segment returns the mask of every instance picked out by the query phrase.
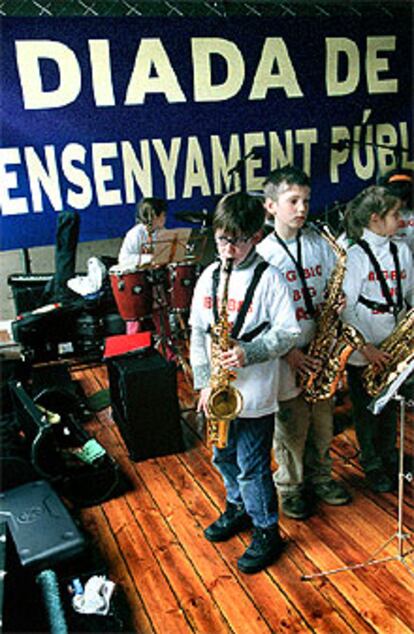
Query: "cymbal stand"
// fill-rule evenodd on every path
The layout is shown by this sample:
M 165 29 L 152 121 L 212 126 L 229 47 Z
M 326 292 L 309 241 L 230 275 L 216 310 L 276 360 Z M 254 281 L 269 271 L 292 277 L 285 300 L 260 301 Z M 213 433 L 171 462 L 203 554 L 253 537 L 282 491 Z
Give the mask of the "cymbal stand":
M 160 276 L 164 273 L 161 269 L 153 273 L 154 277 L 152 282 L 153 286 L 153 300 L 157 310 L 158 315 L 158 319 L 156 320 L 159 324 L 159 332 L 155 338 L 156 340 L 156 345 L 160 345 L 163 356 L 168 357 L 168 347 L 173 351 L 172 341 L 168 335 L 167 320 L 168 322 L 167 311 L 168 303 L 165 295 L 164 280 Z M 156 324 L 156 330 L 157 328 L 157 323 Z
M 185 376 L 191 385 L 192 384 L 193 378 L 191 367 L 188 361 L 190 341 L 189 338 L 188 326 L 183 316 L 182 310 L 178 310 L 174 311 L 175 323 L 178 323 L 179 328 L 175 333 L 178 339 L 177 352 L 177 356 Z
M 400 403 L 400 436 L 399 459 L 398 490 L 398 512 L 397 531 L 365 561 L 351 565 L 307 575 L 302 575 L 301 580 L 306 581 L 334 574 L 345 571 L 350 571 L 369 566 L 396 560 L 401 562 L 407 569 L 410 574 L 414 577 L 414 572 L 404 559 L 414 552 L 414 547 L 410 547 L 407 551 L 404 547 L 404 542 L 410 543 L 410 534 L 403 531 L 403 509 L 404 481 L 411 483 L 414 477 L 411 472 L 404 473 L 404 449 L 406 402 L 405 397 L 397 394 L 394 398 Z M 389 556 L 377 559 L 376 557 L 395 539 L 397 539 L 397 554 L 393 556 Z M 413 405 L 414 401 L 408 404 Z

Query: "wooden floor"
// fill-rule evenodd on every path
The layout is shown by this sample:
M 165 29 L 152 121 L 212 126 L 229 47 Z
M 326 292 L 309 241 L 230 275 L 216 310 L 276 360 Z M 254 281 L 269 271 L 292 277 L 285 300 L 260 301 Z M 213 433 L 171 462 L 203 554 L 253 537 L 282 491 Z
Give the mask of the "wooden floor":
M 192 411 L 185 413 L 184 429 L 187 448 L 183 453 L 136 462 L 130 460 L 109 407 L 99 413 L 87 428 L 118 462 L 133 484 L 133 489 L 122 497 L 82 510 L 83 524 L 105 556 L 111 579 L 121 586 L 127 598 L 131 612 L 132 631 L 137 633 L 184 634 L 188 632 L 203 634 L 256 634 L 294 632 L 312 632 L 332 634 L 353 632 L 359 634 L 371 632 L 398 634 L 414 632 L 414 555 L 403 556 L 414 544 L 409 532 L 414 530 L 414 486 L 406 481 L 403 510 L 405 540 L 398 538 L 397 494 L 374 495 L 366 489 L 356 458 L 357 452 L 353 430 L 349 429 L 335 437 L 332 449 L 335 475 L 349 486 L 354 498 L 349 506 L 335 508 L 321 504 L 316 515 L 303 522 L 281 517 L 280 526 L 288 545 L 281 559 L 264 572 L 249 577 L 238 572 L 235 562 L 249 542 L 249 533 L 243 533 L 225 543 L 211 544 L 203 538 L 203 528 L 216 518 L 223 505 L 224 493 L 220 478 L 210 463 L 210 452 L 202 440 L 202 430 Z M 81 381 L 86 394 L 91 395 L 108 385 L 105 366 L 74 371 L 74 378 Z M 366 562 L 371 558 L 390 557 L 390 561 L 304 580 L 303 576 Z M 409 413 L 406 428 L 406 453 L 413 454 L 414 438 L 413 419 Z M 180 384 L 180 396 L 183 408 L 192 405 L 193 395 L 184 382 Z

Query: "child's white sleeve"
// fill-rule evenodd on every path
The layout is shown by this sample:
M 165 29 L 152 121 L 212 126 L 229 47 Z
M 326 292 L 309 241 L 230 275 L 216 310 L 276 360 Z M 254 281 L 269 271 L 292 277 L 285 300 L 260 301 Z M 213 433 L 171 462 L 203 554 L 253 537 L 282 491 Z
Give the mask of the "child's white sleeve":
M 271 326 L 267 331 L 259 335 L 252 342 L 238 342 L 246 354 L 245 365 L 251 365 L 255 363 L 261 363 L 282 356 L 295 346 L 297 340 L 300 334 L 300 329 L 297 322 L 293 305 L 286 282 L 275 268 L 272 266 L 273 282 L 268 288 L 265 297 L 269 305 L 269 319 Z
M 205 289 L 205 284 L 206 278 L 202 275 L 199 279 L 194 289 L 189 322 L 191 327 L 190 344 L 190 363 L 193 373 L 193 380 L 194 388 L 198 390 L 208 386 L 210 378 L 210 366 L 208 346 L 209 339 L 203 319 L 202 306 L 202 299 Z

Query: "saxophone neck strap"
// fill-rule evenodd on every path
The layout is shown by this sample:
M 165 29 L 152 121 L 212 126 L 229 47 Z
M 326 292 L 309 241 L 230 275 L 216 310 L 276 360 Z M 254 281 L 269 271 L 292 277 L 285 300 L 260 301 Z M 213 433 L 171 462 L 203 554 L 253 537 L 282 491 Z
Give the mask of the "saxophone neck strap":
M 275 230 L 274 234 L 277 240 L 292 261 L 295 267 L 302 284 L 302 289 L 306 310 L 310 317 L 314 317 L 316 312 L 307 284 L 302 262 L 302 254 L 301 231 L 299 231 L 296 237 L 297 251 L 297 258 L 295 258 L 289 249 L 285 241 L 280 237 Z
M 221 263 L 219 262 L 217 267 L 214 270 L 212 276 L 212 306 L 214 321 L 214 323 L 218 324 L 219 316 L 217 302 L 217 298 L 218 290 L 220 275 Z
M 237 339 L 242 328 L 256 288 L 264 272 L 269 267 L 269 262 L 261 261 L 255 268 L 251 281 L 247 289 L 244 300 L 236 319 L 231 334 L 232 338 Z M 212 306 L 214 318 L 214 323 L 218 324 L 219 316 L 217 302 L 217 297 L 220 274 L 220 264 L 213 272 L 212 297 Z M 245 341 L 249 341 L 259 334 L 269 323 L 265 322 L 240 339 Z
M 269 262 L 261 261 L 255 268 L 252 279 L 247 290 L 242 306 L 238 314 L 232 329 L 232 338 L 237 339 L 242 328 L 256 288 L 264 272 L 269 267 Z
M 396 275 L 397 290 L 395 302 L 392 297 L 391 292 L 387 284 L 383 273 L 377 260 L 368 243 L 365 240 L 361 239 L 356 242 L 363 250 L 366 254 L 371 262 L 382 290 L 386 303 L 380 303 L 360 295 L 358 301 L 368 307 L 383 313 L 388 312 L 392 312 L 396 318 L 403 307 L 403 303 L 401 281 L 401 273 L 398 255 L 398 250 L 396 244 L 390 241 L 390 251 L 393 257 Z

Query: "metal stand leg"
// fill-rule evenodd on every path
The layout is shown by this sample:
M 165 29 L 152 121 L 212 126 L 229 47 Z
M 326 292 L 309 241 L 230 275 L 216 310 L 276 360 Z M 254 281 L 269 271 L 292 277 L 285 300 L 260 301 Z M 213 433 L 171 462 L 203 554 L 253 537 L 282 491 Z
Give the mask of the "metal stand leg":
M 353 570 L 390 561 L 400 561 L 407 569 L 410 574 L 414 577 L 414 572 L 405 561 L 405 558 L 414 552 L 414 546 L 404 552 L 404 542 L 409 543 L 410 534 L 403 531 L 403 512 L 404 480 L 410 483 L 413 479 L 412 472 L 404 473 L 404 450 L 406 401 L 403 396 L 397 395 L 394 398 L 400 402 L 400 435 L 398 487 L 398 518 L 397 531 L 364 562 L 325 571 L 309 575 L 302 575 L 301 580 L 306 581 L 316 578 L 331 575 L 340 572 Z M 390 556 L 378 559 L 375 558 L 396 538 L 397 540 L 398 555 Z

